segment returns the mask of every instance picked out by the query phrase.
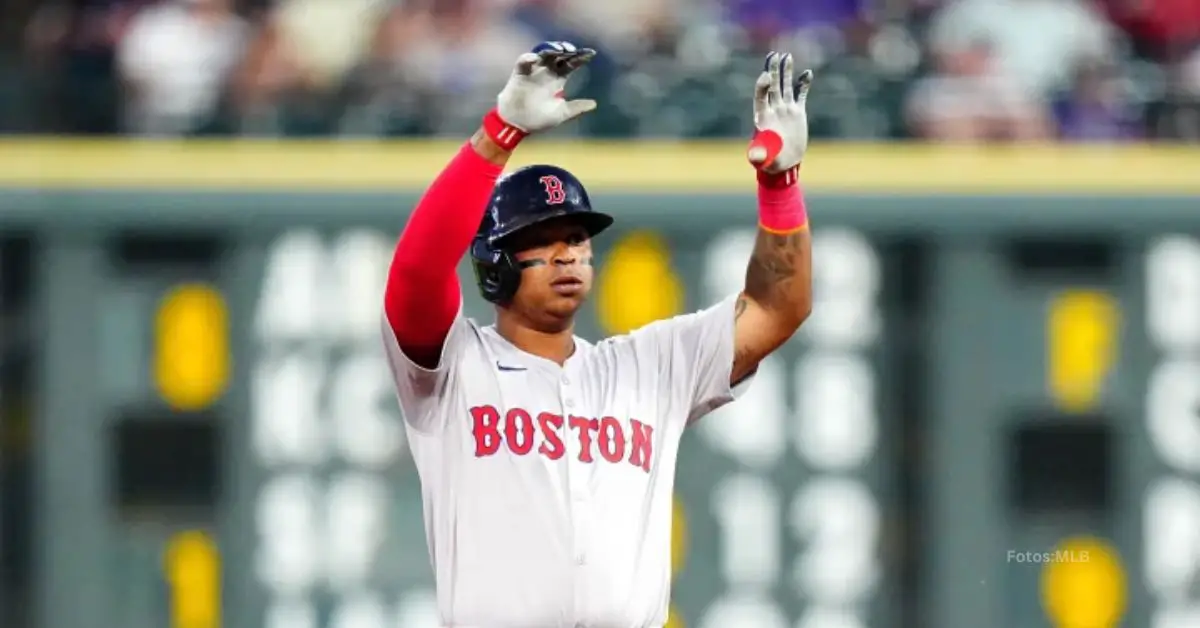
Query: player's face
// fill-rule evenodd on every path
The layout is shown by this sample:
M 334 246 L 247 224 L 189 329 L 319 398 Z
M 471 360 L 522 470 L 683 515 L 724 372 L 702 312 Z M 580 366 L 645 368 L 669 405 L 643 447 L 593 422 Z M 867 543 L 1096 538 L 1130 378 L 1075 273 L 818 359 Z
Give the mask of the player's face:
M 522 269 L 521 281 L 512 305 L 536 322 L 543 318 L 549 318 L 546 323 L 570 318 L 586 299 L 592 285 L 593 276 L 591 243 L 586 229 L 567 219 L 549 221 L 518 232 L 510 245 Z

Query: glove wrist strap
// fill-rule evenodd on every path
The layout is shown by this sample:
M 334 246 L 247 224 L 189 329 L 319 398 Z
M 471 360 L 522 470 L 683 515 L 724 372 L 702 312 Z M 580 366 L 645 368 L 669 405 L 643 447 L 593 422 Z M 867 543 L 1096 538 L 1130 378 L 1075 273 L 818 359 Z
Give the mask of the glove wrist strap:
M 497 109 L 493 108 L 483 117 L 483 129 L 487 136 L 498 146 L 506 151 L 512 151 L 529 133 L 504 121 L 500 116 Z
M 771 173 L 761 170 L 757 170 L 757 176 L 758 182 L 761 187 L 766 189 L 777 190 L 785 189 L 796 185 L 798 181 L 798 177 L 799 165 L 793 167 L 778 173 Z

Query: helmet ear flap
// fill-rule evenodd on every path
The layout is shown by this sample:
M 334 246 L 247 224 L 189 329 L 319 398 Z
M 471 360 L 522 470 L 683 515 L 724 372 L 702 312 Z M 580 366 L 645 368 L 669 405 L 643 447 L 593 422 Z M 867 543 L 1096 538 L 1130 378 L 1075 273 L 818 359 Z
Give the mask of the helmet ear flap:
M 482 298 L 497 305 L 507 305 L 516 293 L 519 287 L 521 270 L 515 259 L 507 251 L 492 248 L 485 237 L 477 237 L 472 244 L 471 255 L 477 282 Z

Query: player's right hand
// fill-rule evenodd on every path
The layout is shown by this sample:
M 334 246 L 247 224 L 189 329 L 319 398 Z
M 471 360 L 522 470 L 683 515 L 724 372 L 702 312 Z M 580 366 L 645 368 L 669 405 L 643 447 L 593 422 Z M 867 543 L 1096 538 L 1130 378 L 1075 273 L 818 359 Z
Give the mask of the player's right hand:
M 579 48 L 567 41 L 542 42 L 530 52 L 519 57 L 509 80 L 498 96 L 496 112 L 505 123 L 526 133 L 544 131 L 558 126 L 596 108 L 597 103 L 591 99 L 564 100 L 565 84 L 572 73 L 589 62 L 596 54 L 595 49 Z

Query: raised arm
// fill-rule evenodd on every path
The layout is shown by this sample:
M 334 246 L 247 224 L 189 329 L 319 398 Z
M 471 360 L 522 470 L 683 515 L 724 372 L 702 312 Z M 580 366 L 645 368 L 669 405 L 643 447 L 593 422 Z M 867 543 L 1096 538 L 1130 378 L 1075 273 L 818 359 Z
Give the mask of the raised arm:
M 424 194 L 409 219 L 395 248 L 384 295 L 385 313 L 400 348 L 411 361 L 430 370 L 437 366 L 443 344 L 457 314 L 461 300 L 461 290 L 456 271 L 458 261 L 466 251 L 481 220 L 494 184 L 510 154 L 499 146 L 483 132 L 477 132 L 455 156 Z
M 746 156 L 758 170 L 759 227 L 756 242 L 747 269 L 745 285 L 735 307 L 734 363 L 731 373 L 731 383 L 736 383 L 755 371 L 760 361 L 787 341 L 807 318 L 812 308 L 811 239 L 803 198 L 798 179 L 800 164 L 807 146 L 808 133 L 805 104 L 813 73 L 807 69 L 795 80 L 793 76 L 793 61 L 790 54 L 771 53 L 756 85 L 755 110 L 756 133 Z
M 400 348 L 413 363 L 428 369 L 438 368 L 442 349 L 459 309 L 462 297 L 456 270 L 480 224 L 496 181 L 515 147 L 527 134 L 554 127 L 595 108 L 594 100 L 564 101 L 562 91 L 569 74 L 589 61 L 596 52 L 563 42 L 546 42 L 519 58 L 510 79 L 497 98 L 497 106 L 485 116 L 481 127 L 438 176 L 416 206 L 399 239 L 391 263 L 384 297 L 385 315 Z

